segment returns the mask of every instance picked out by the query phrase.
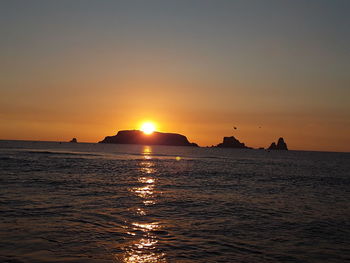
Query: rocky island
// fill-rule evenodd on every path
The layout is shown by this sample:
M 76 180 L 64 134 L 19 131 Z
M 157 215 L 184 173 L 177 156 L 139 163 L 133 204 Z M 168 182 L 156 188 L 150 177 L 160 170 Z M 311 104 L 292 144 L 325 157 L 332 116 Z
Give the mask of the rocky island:
M 186 137 L 186 136 L 180 134 L 172 133 L 153 132 L 152 134 L 145 134 L 144 132 L 137 130 L 121 130 L 116 135 L 112 136 L 108 136 L 103 140 L 98 143 L 126 144 L 130 144 L 151 145 L 156 145 L 179 146 L 193 146 L 198 147 L 197 143 L 190 143 Z
M 242 143 L 233 136 L 229 137 L 225 137 L 223 138 L 223 142 L 217 145 L 217 147 L 222 148 L 234 148 L 245 149 L 249 149 L 251 148 L 244 145 L 246 144 Z
M 278 140 L 277 145 L 275 142 L 271 143 L 270 148 L 269 146 L 268 150 L 288 150 L 288 149 L 287 145 L 282 137 L 281 136 Z

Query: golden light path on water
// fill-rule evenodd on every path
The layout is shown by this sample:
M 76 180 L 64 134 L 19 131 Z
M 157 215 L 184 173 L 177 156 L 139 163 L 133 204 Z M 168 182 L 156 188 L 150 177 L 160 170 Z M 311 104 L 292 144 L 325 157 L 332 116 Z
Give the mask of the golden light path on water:
M 140 162 L 140 175 L 137 180 L 137 182 L 143 184 L 141 186 L 130 188 L 129 191 L 140 198 L 140 207 L 136 208 L 135 212 L 139 217 L 139 222 L 132 222 L 128 229 L 127 234 L 135 237 L 141 235 L 141 237 L 127 244 L 123 247 L 124 253 L 121 259 L 122 262 L 129 263 L 148 263 L 167 262 L 165 258 L 165 253 L 159 252 L 157 248 L 158 238 L 155 233 L 155 231 L 159 230 L 161 227 L 159 222 L 147 222 L 146 217 L 147 216 L 146 207 L 150 209 L 152 205 L 156 204 L 156 191 L 155 191 L 157 180 L 154 176 L 157 171 L 155 167 L 155 163 L 152 160 L 152 148 L 146 145 L 143 149 L 143 161 Z

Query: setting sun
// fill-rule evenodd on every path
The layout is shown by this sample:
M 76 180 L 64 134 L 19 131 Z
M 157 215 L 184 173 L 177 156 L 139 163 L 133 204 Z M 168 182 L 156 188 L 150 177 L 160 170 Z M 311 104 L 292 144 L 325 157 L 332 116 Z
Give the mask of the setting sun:
M 141 131 L 142 131 L 146 134 L 152 134 L 155 130 L 155 125 L 153 123 L 149 122 L 144 122 L 146 123 L 143 123 L 141 127 Z

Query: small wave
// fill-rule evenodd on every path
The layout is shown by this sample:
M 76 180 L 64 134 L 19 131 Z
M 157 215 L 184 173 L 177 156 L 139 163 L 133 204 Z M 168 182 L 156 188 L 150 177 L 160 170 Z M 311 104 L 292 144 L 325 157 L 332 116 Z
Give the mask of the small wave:
M 15 158 L 9 157 L 0 157 L 0 161 L 4 161 L 15 160 Z
M 78 156 L 101 156 L 98 154 L 89 153 L 77 152 L 72 152 L 56 151 L 52 151 L 30 150 L 26 150 L 25 153 L 35 154 L 52 155 L 61 155 Z
M 4 256 L 0 256 L 0 262 L 11 263 L 24 263 L 24 261 L 22 261 L 16 258 L 16 257 L 12 255 L 6 256 L 6 255 Z
M 204 156 L 202 157 L 198 158 L 200 159 L 229 159 L 227 157 L 217 156 Z
M 156 154 L 151 153 L 153 154 L 136 153 L 126 153 L 127 155 L 136 156 L 148 156 L 148 155 L 152 157 L 176 157 L 177 155 L 164 154 L 154 153 Z

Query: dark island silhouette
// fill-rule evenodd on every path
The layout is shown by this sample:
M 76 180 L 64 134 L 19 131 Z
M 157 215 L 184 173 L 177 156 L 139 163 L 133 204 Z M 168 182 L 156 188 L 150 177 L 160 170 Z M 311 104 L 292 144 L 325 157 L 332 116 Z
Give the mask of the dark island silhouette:
M 108 136 L 103 140 L 98 143 L 124 144 L 129 144 L 152 145 L 156 145 L 177 146 L 193 146 L 198 147 L 197 143 L 190 143 L 186 137 L 186 136 L 180 134 L 172 133 L 153 132 L 152 134 L 145 134 L 144 132 L 137 130 L 123 130 L 118 132 L 115 136 Z
M 225 137 L 223 138 L 223 142 L 218 144 L 217 147 L 222 148 L 233 148 L 246 149 L 250 149 L 252 148 L 248 147 L 243 143 L 242 143 L 233 136 L 229 137 Z
M 273 141 L 268 149 L 269 150 L 288 150 L 288 149 L 287 145 L 282 137 L 281 136 L 278 140 L 277 144 L 274 142 Z
M 76 138 L 71 138 L 73 139 L 68 142 L 72 143 L 77 143 L 78 142 Z
M 231 137 L 223 137 L 223 142 L 218 144 L 216 147 L 221 148 L 228 148 L 247 149 L 253 149 L 253 148 L 246 146 L 245 143 L 240 142 L 240 141 L 233 136 L 229 136 Z M 271 143 L 270 147 L 266 149 L 269 150 L 288 150 L 288 149 L 287 145 L 282 137 L 281 136 L 278 140 L 277 145 L 275 142 Z M 259 150 L 264 150 L 264 148 L 260 146 Z

